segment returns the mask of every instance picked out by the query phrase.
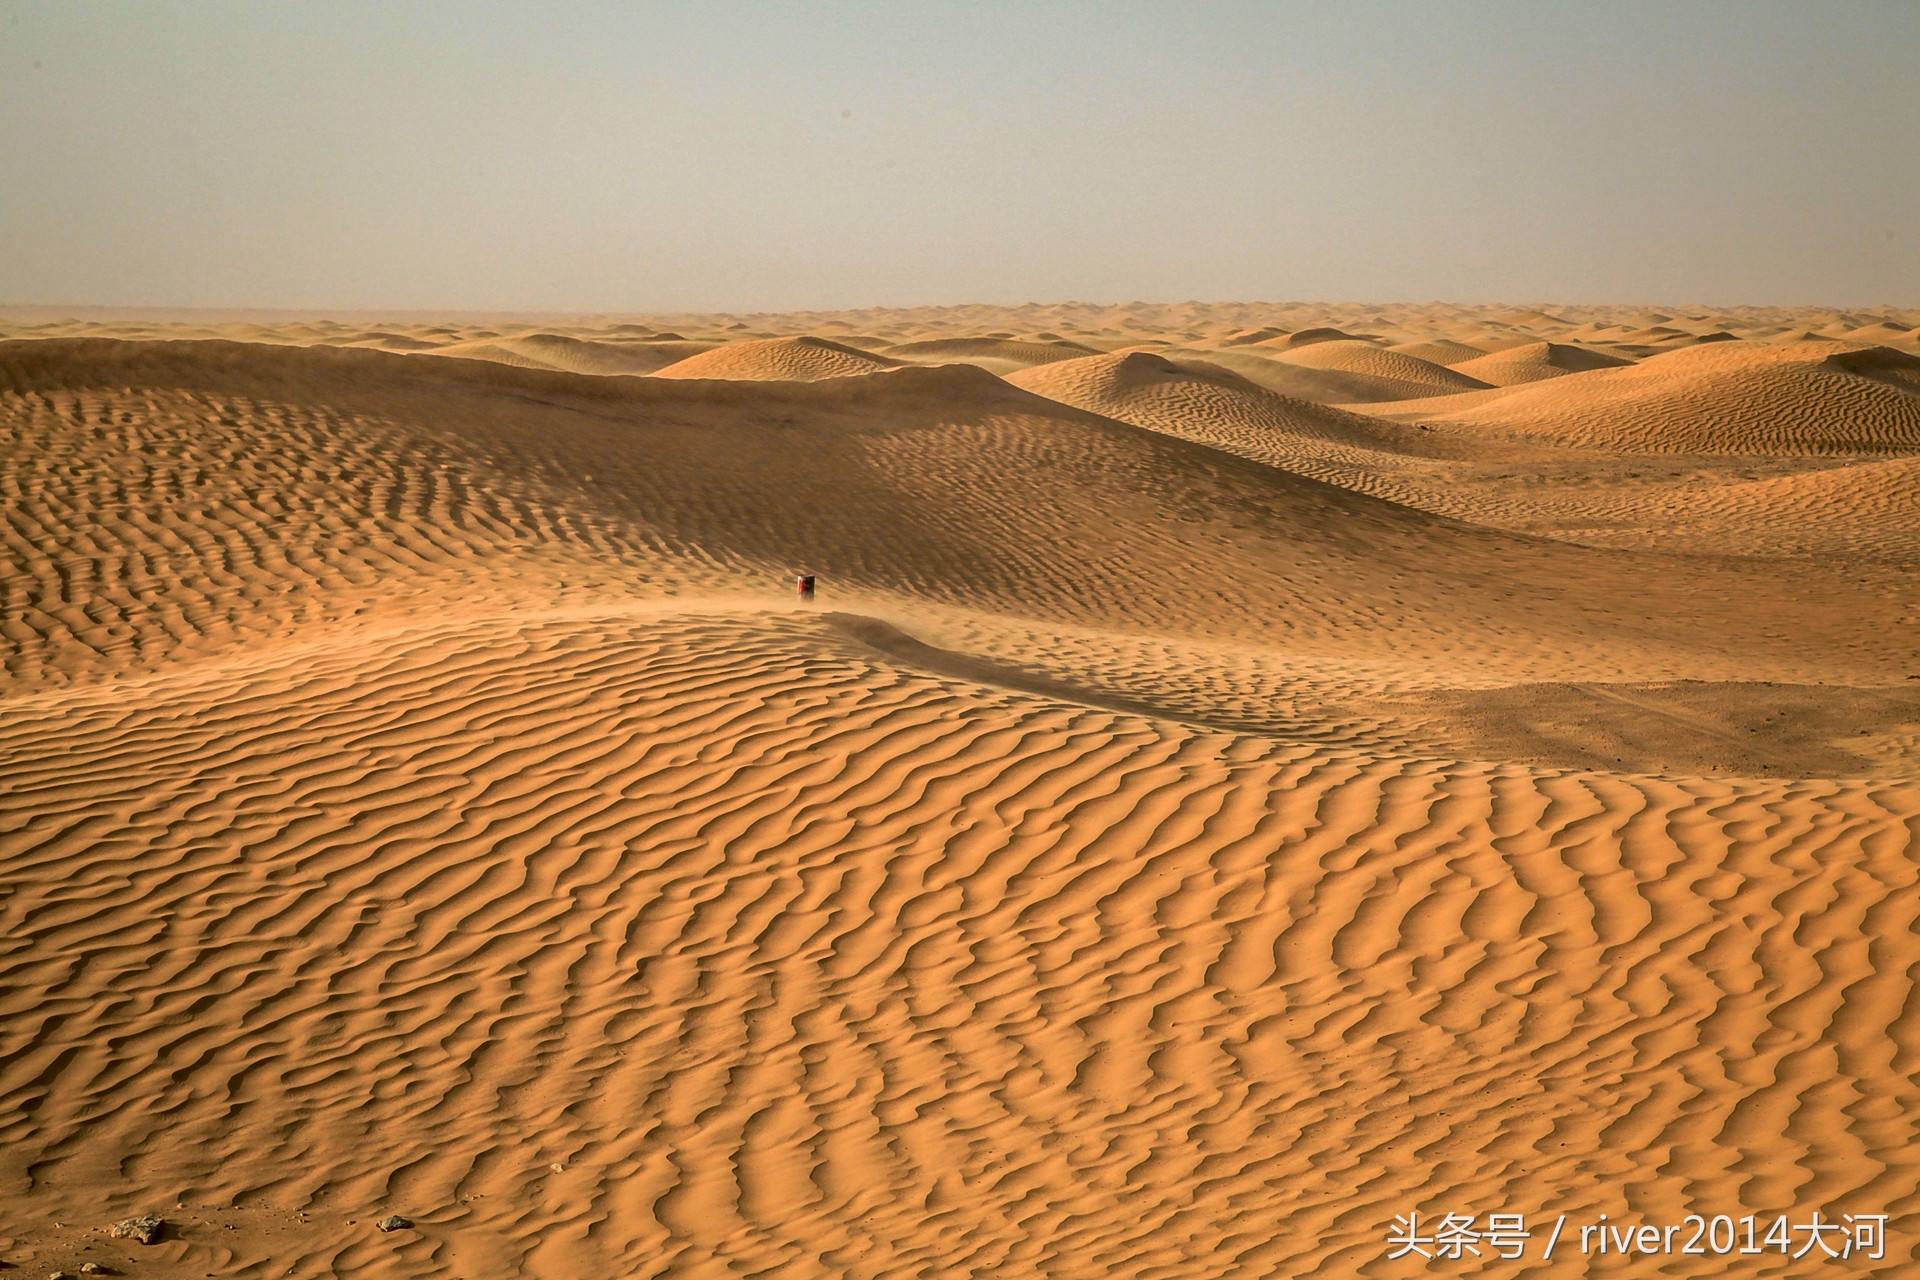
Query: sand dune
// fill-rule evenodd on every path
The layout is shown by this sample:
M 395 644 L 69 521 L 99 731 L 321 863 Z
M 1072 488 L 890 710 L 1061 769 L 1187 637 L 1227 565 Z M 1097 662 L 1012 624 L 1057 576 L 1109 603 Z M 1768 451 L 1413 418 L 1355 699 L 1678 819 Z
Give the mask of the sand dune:
M 1451 363 L 1454 370 L 1491 386 L 1507 386 L 1555 377 L 1568 373 L 1620 367 L 1632 361 L 1587 348 L 1552 342 L 1541 342 L 1482 355 Z
M 1781 346 L 1740 343 L 1694 346 L 1648 358 L 1631 367 L 1579 373 L 1487 394 L 1412 400 L 1401 406 L 1378 406 L 1380 412 L 1462 424 L 1587 447 L 1676 453 L 1793 455 L 1889 452 L 1920 448 L 1920 360 L 1885 348 L 1839 347 L 1829 343 L 1803 343 Z
M 1314 369 L 1368 378 L 1383 393 L 1370 399 L 1410 399 L 1422 394 L 1437 394 L 1481 388 L 1488 385 L 1475 377 L 1408 354 L 1360 341 L 1326 341 L 1291 350 L 1279 357 L 1285 362 Z
M 1846 335 L 1851 340 L 1870 344 L 1911 343 L 1916 340 L 1914 326 L 1896 321 L 1881 319 L 1852 328 Z
M 1386 1229 L 1410 1209 L 1678 1222 L 1685 1213 L 1882 1212 L 1905 1224 L 1920 1206 L 1913 838 L 1920 825 L 1919 357 L 1864 342 L 1696 339 L 1907 322 L 1897 312 L 1251 304 L 969 306 L 780 316 L 142 316 L 0 312 L 0 981 L 0 1261 L 43 1275 L 91 1261 L 139 1277 L 847 1276 L 1387 1276 Z M 1733 1258 L 1597 1271 L 1575 1255 L 1528 1275 L 1814 1276 L 1843 1264 Z M 1624 348 L 1655 325 L 1683 336 L 1636 364 L 1573 370 Z M 164 1214 L 170 1238 L 144 1248 L 102 1229 L 136 1211 Z M 1415 390 L 1334 408 L 1287 387 Z M 816 607 L 791 598 L 797 571 L 821 575 Z M 1847 1274 L 1908 1275 L 1907 1251 Z
M 1449 339 L 1428 339 L 1391 345 L 1387 350 L 1411 356 L 1430 363 L 1450 366 L 1486 355 L 1488 351 L 1479 346 Z
M 730 343 L 690 357 L 655 371 L 657 377 L 672 378 L 770 380 L 813 380 L 855 376 L 894 366 L 898 361 L 836 342 L 810 337 L 792 337 Z
M 1147 352 L 1132 352 L 1049 364 L 1009 377 L 1012 383 L 1046 397 L 1128 423 L 1208 445 L 1282 469 L 1323 475 L 1325 462 L 1349 462 L 1379 452 L 1419 450 L 1421 433 L 1349 412 L 1273 393 L 1221 366 L 1193 360 L 1178 361 Z
M 1278 331 L 1269 337 L 1257 340 L 1256 345 L 1278 351 L 1289 351 L 1307 346 L 1336 341 L 1365 341 L 1364 335 L 1351 334 L 1334 327 L 1313 326 L 1294 331 Z
M 1668 482 L 1650 476 L 1646 483 L 1609 493 L 1604 511 L 1591 501 L 1566 514 L 1559 531 L 1585 542 L 1629 546 L 1660 546 L 1709 554 L 1833 560 L 1871 559 L 1908 565 L 1920 558 L 1920 522 L 1913 518 L 1915 497 L 1920 494 L 1920 455 L 1833 464 L 1824 459 L 1804 459 L 1809 465 L 1756 476 L 1740 469 L 1717 475 L 1688 474 Z
M 1262 388 L 1287 397 L 1325 405 L 1356 404 L 1397 400 L 1418 391 L 1412 384 L 1337 368 L 1323 369 L 1286 361 L 1272 354 L 1257 354 L 1244 348 L 1214 348 L 1167 345 L 1125 347 L 1118 352 L 1143 351 L 1183 363 L 1197 363 L 1225 369 Z
M 885 346 L 879 353 L 898 360 L 930 364 L 962 362 L 975 364 L 995 372 L 1007 372 L 1056 361 L 1074 359 L 1094 353 L 1094 348 L 1057 338 L 1028 341 L 1006 338 L 959 338 L 927 339 Z
M 537 333 L 518 337 L 454 342 L 431 349 L 431 354 L 492 361 L 521 367 L 609 375 L 650 374 L 713 348 L 715 343 L 678 340 L 592 341 L 557 334 Z

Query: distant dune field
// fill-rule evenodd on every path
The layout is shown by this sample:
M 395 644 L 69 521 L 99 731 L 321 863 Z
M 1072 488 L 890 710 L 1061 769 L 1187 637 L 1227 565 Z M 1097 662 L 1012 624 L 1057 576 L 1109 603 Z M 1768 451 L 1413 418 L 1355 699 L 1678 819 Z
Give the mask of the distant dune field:
M 1405 1276 L 1384 1248 L 1395 1215 L 1498 1212 L 1654 1221 L 1828 1210 L 1892 1215 L 1885 1260 L 1677 1257 L 1653 1264 L 1433 1262 L 1430 1275 L 1909 1276 L 1920 1215 L 1920 890 L 1920 312 L 1889 310 L 1140 303 L 721 316 L 343 316 L 0 311 L 0 1261 L 36 1277 L 94 1262 L 133 1277 L 1187 1278 Z M 149 1247 L 103 1229 L 138 1212 L 168 1220 Z

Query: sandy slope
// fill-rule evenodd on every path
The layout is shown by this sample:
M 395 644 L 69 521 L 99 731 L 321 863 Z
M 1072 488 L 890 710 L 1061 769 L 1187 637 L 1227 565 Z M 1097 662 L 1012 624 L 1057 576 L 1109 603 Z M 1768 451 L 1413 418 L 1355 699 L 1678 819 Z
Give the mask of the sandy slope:
M 426 348 L 414 348 L 439 355 L 486 360 L 523 367 L 597 374 L 650 374 L 716 347 L 714 342 L 622 338 L 594 341 L 554 333 L 535 333 L 513 337 L 454 341 Z
M 1404 462 L 1402 455 L 1424 453 L 1428 438 L 1419 430 L 1269 391 L 1219 362 L 1133 351 L 1049 364 L 1010 375 L 1010 382 L 1059 402 L 1179 438 L 1188 439 L 1283 470 L 1367 490 L 1375 477 L 1396 472 Z
M 1911 323 L 1910 313 L 1139 304 L 790 317 L 5 318 L 0 392 L 0 1260 L 43 1273 L 93 1260 L 142 1276 L 1405 1276 L 1381 1257 L 1394 1214 L 1500 1211 L 1677 1220 L 1687 1212 L 1890 1212 L 1896 1249 L 1848 1274 L 1907 1275 L 1920 1197 L 1915 831 L 1920 829 L 1920 613 L 1914 511 L 1920 361 L 1862 342 L 1775 344 L 1768 333 Z M 1554 360 L 1551 345 L 1657 328 L 1752 336 L 1460 395 L 1420 367 L 1464 345 L 1509 372 Z M 1249 376 L 1267 367 L 1420 383 L 1421 399 L 1338 410 Z M 1675 1259 L 1614 1275 L 1830 1276 L 1840 1263 Z M 99 1228 L 141 1209 L 171 1218 L 174 1237 L 144 1250 Z M 788 596 L 797 569 L 823 575 L 817 608 Z M 1527 1275 L 1589 1275 L 1576 1256 Z
M 1021 340 L 1009 338 L 974 338 L 958 337 L 925 339 L 888 346 L 880 353 L 901 360 L 930 364 L 966 362 L 1003 373 L 1042 364 L 1094 354 L 1094 349 L 1079 343 L 1050 339 Z
M 1473 377 L 1406 353 L 1363 341 L 1323 341 L 1288 351 L 1281 357 L 1289 363 L 1322 370 L 1355 374 L 1394 384 L 1437 392 L 1476 389 L 1487 384 Z
M 1391 346 L 1389 350 L 1408 355 L 1436 364 L 1454 365 L 1490 354 L 1480 347 L 1456 340 L 1441 338 L 1402 343 Z
M 1779 346 L 1736 343 L 1696 345 L 1651 357 L 1629 367 L 1605 368 L 1486 393 L 1409 400 L 1405 405 L 1374 406 L 1376 412 L 1461 424 L 1522 437 L 1594 448 L 1671 453 L 1781 455 L 1866 453 L 1920 449 L 1920 358 L 1885 348 L 1810 342 Z
M 898 361 L 837 342 L 809 337 L 793 337 L 731 343 L 703 352 L 656 370 L 658 376 L 672 378 L 703 378 L 761 380 L 811 380 L 868 374 L 895 365 Z
M 1559 343 L 1542 342 L 1520 346 L 1450 362 L 1453 369 L 1492 386 L 1506 386 L 1560 376 L 1567 373 L 1620 367 L 1630 362 L 1623 358 L 1587 348 Z

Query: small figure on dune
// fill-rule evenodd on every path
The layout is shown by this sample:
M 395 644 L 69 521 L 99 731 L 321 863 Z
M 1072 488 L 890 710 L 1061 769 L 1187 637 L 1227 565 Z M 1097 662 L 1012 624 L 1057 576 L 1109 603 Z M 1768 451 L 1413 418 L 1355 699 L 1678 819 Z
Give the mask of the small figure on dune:
M 811 603 L 815 595 L 816 577 L 812 574 L 801 574 L 796 577 L 797 598 L 803 603 Z

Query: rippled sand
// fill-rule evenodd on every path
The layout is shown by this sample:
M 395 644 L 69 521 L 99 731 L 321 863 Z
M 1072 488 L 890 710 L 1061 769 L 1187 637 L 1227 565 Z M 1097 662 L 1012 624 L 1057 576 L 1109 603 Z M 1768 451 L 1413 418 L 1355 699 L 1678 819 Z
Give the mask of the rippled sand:
M 1421 1275 L 1384 1255 L 1394 1215 L 1503 1212 L 1677 1221 L 1689 1213 L 1891 1213 L 1884 1261 L 1436 1262 L 1451 1275 L 1910 1275 L 1920 1209 L 1915 832 L 1920 822 L 1920 313 L 1146 304 L 733 317 L 331 317 L 0 312 L 0 1260 L 42 1274 L 91 1260 L 137 1276 L 1266 1277 Z M 137 1211 L 165 1215 L 170 1237 L 145 1248 L 103 1230 Z

